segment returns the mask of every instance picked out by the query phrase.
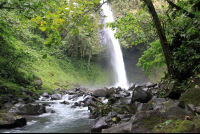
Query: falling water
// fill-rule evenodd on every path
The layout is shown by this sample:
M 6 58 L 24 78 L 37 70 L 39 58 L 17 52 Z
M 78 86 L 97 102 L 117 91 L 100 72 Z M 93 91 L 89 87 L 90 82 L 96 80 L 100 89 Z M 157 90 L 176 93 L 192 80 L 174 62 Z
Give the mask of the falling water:
M 109 41 L 112 46 L 110 52 L 111 50 L 111 63 L 115 73 L 116 77 L 115 83 L 114 85 L 115 87 L 119 86 L 126 89 L 130 86 L 128 86 L 128 82 L 127 80 L 125 68 L 123 58 L 122 52 L 120 46 L 118 39 L 115 39 L 114 35 L 116 32 L 116 28 L 115 31 L 112 31 L 111 28 L 104 28 L 104 33 L 106 36 L 106 38 L 110 38 Z M 113 22 L 114 20 L 113 14 L 111 9 L 110 5 L 106 3 L 107 4 L 103 4 L 102 8 L 103 10 L 103 14 L 107 16 L 104 20 L 104 25 L 107 22 Z M 108 42 L 105 43 L 108 44 Z M 102 1 L 101 2 L 102 4 Z

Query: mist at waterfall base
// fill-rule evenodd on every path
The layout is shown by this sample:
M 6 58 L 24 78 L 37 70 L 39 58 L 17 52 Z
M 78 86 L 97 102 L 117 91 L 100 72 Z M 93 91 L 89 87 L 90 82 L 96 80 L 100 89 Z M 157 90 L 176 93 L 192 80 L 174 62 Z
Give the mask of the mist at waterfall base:
M 114 87 L 118 87 L 119 86 L 122 88 L 129 89 L 127 88 L 131 85 L 128 82 L 126 74 L 126 70 L 125 69 L 123 57 L 120 45 L 118 39 L 115 38 L 114 35 L 116 32 L 116 28 L 115 31 L 112 31 L 111 28 L 106 28 L 105 26 L 107 22 L 113 22 L 114 20 L 113 14 L 111 8 L 109 4 L 103 4 L 102 8 L 103 10 L 103 15 L 107 16 L 106 18 L 105 16 L 103 23 L 104 23 L 104 27 L 102 31 L 103 31 L 104 36 L 103 38 L 105 44 L 106 44 L 109 54 L 110 52 L 110 56 L 109 58 L 112 68 L 114 72 L 114 82 L 112 86 Z M 102 0 L 101 3 L 103 2 Z

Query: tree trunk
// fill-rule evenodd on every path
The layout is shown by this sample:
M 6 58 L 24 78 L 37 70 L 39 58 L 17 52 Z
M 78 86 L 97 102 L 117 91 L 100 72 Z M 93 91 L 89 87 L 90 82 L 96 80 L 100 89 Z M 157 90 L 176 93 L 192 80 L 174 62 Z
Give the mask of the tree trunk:
M 147 6 L 153 18 L 153 20 L 155 24 L 155 26 L 157 30 L 161 43 L 162 47 L 166 62 L 168 73 L 170 75 L 172 74 L 172 70 L 170 66 L 170 65 L 172 61 L 172 59 L 171 54 L 169 49 L 169 45 L 166 38 L 164 31 L 162 28 L 160 21 L 156 12 L 153 4 L 151 0 L 143 0 Z

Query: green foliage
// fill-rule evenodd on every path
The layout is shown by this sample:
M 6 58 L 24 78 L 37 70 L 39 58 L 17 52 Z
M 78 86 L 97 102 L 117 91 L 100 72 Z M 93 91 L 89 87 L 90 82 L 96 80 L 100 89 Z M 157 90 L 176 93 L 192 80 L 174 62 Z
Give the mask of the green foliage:
M 151 43 L 149 48 L 145 51 L 144 50 L 144 55 L 142 55 L 141 59 L 140 57 L 138 62 L 137 64 L 138 66 L 142 66 L 143 68 L 143 70 L 145 70 L 147 75 L 148 74 L 151 72 L 152 68 L 161 67 L 165 65 L 165 59 L 163 54 L 162 51 L 161 45 L 159 40 L 155 40 L 157 41 Z

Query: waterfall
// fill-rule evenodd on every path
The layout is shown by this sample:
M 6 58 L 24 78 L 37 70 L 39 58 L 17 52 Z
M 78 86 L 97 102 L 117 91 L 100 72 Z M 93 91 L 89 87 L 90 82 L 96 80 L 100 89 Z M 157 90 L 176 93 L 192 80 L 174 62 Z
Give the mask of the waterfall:
M 104 31 L 105 37 L 106 39 L 104 40 L 105 44 L 109 45 L 110 44 L 111 46 L 109 52 L 110 50 L 111 55 L 110 60 L 111 60 L 111 64 L 115 73 L 115 77 L 116 77 L 114 86 L 116 87 L 120 86 L 120 87 L 128 89 L 126 88 L 130 87 L 128 86 L 128 82 L 127 80 L 125 68 L 124 64 L 123 57 L 119 41 L 117 40 L 119 39 L 115 39 L 114 35 L 116 31 L 116 28 L 115 31 L 112 31 L 111 28 L 105 28 L 104 26 Z M 107 22 L 113 22 L 114 20 L 113 14 L 111 9 L 110 5 L 106 3 L 107 4 L 103 4 L 102 8 L 103 10 L 103 14 L 107 16 L 104 20 L 104 25 Z M 101 2 L 102 4 L 102 1 Z

